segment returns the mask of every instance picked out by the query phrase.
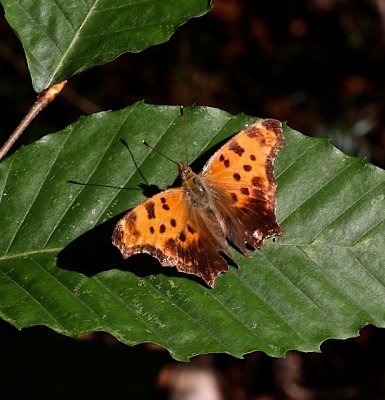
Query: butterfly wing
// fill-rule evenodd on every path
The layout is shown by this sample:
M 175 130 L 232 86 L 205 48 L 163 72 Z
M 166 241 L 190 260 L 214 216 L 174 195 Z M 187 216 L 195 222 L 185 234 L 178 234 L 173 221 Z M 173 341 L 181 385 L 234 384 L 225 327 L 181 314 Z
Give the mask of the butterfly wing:
M 185 196 L 183 188 L 170 189 L 154 196 L 140 204 L 130 211 L 117 223 L 112 236 L 112 242 L 121 252 L 124 258 L 139 253 L 146 253 L 157 258 L 162 266 L 175 266 L 178 271 L 199 276 L 210 286 L 214 286 L 214 281 L 217 275 L 228 270 L 227 262 L 220 256 L 219 252 L 228 250 L 227 242 L 214 216 L 209 213 L 201 213 L 195 208 L 191 206 Z
M 201 177 L 204 181 L 213 198 L 213 205 L 218 211 L 221 217 L 226 236 L 243 254 L 248 255 L 246 244 L 254 248 L 260 248 L 265 238 L 270 236 L 282 234 L 282 230 L 278 224 L 275 217 L 276 200 L 275 191 L 277 187 L 273 172 L 273 163 L 277 153 L 283 146 L 285 142 L 280 121 L 272 119 L 265 119 L 248 126 L 231 139 L 212 156 L 202 170 Z

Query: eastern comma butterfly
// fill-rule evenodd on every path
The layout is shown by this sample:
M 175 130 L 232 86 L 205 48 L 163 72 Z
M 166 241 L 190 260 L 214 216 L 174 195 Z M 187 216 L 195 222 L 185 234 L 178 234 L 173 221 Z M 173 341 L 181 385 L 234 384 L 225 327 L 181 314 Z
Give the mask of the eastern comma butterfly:
M 179 173 L 182 183 L 180 187 L 168 189 L 146 200 L 127 213 L 117 224 L 113 232 L 112 241 L 125 258 L 138 253 L 146 253 L 157 258 L 162 266 L 175 266 L 178 271 L 199 276 L 212 288 L 219 273 L 228 271 L 229 267 L 221 253 L 232 259 L 229 241 L 246 256 L 250 255 L 246 246 L 256 249 L 261 247 L 265 238 L 284 233 L 276 220 L 275 212 L 276 204 L 275 190 L 277 185 L 273 173 L 273 163 L 278 151 L 282 148 L 285 142 L 282 130 L 282 125 L 278 120 L 264 119 L 247 126 L 219 149 L 208 161 L 199 174 L 194 173 L 190 167 L 179 163 Z

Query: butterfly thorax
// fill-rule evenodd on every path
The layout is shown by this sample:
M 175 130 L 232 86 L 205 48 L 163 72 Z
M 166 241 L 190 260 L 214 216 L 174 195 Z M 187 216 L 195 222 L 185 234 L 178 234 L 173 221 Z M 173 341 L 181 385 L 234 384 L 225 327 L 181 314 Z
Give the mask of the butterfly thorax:
M 200 176 L 194 172 L 193 172 L 191 168 L 181 163 L 178 165 L 179 169 L 179 174 L 182 181 L 182 185 L 185 194 L 188 198 L 193 206 L 201 208 L 205 208 L 210 206 L 210 194 Z

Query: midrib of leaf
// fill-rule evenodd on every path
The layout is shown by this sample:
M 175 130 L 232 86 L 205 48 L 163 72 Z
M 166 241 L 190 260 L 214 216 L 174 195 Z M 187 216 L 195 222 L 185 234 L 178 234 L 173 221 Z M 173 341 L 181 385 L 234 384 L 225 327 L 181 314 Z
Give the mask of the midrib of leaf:
M 88 21 L 93 13 L 96 6 L 99 2 L 99 0 L 95 0 L 93 4 L 84 19 L 77 31 L 75 29 L 75 33 L 68 47 L 60 59 L 56 67 L 53 71 L 50 77 L 49 77 L 47 86 L 50 87 L 53 83 L 55 81 L 55 77 L 58 72 L 64 63 L 64 61 L 69 53 L 72 49 L 76 43 L 79 37 L 81 32 L 85 25 Z
M 40 249 L 19 253 L 7 254 L 0 256 L 0 260 L 9 260 L 26 257 L 36 254 L 43 254 L 58 253 L 63 250 L 64 246 L 62 247 L 57 247 L 47 248 L 47 247 Z M 319 244 L 299 242 L 297 243 L 284 243 L 274 245 L 280 247 L 289 247 L 287 248 L 296 247 L 300 248 L 305 247 L 309 247 L 309 246 L 317 248 L 339 248 L 349 250 L 353 250 L 359 244 L 349 245 L 327 244 L 325 243 Z M 80 246 L 77 248 L 88 248 L 92 249 L 93 246 Z

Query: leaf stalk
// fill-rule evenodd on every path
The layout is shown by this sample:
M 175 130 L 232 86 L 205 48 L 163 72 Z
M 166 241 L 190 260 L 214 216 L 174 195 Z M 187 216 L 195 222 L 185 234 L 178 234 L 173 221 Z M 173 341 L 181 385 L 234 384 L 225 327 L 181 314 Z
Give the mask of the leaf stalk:
M 50 87 L 39 94 L 36 100 L 28 112 L 7 140 L 0 149 L 0 161 L 4 158 L 14 144 L 17 140 L 22 134 L 36 116 L 50 103 L 51 103 L 62 90 L 68 81 L 65 80 L 61 82 Z

